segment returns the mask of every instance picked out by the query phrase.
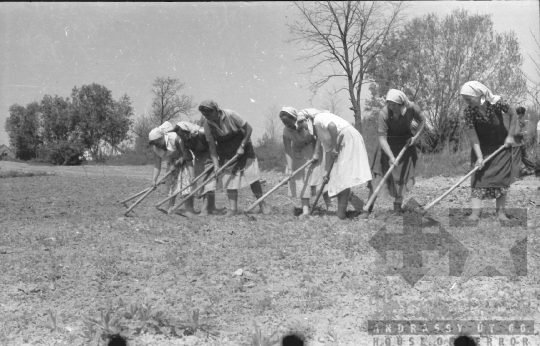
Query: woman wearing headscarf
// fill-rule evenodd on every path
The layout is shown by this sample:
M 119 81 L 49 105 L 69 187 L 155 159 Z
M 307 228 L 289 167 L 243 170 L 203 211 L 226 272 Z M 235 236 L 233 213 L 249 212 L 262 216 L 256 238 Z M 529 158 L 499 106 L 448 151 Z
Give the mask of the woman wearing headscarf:
M 325 173 L 330 169 L 331 158 L 335 158 L 335 162 L 330 174 L 328 185 L 328 196 L 331 197 L 337 196 L 338 202 L 337 216 L 341 219 L 346 219 L 346 211 L 352 187 L 360 185 L 372 179 L 368 159 L 363 139 L 361 135 L 352 125 L 342 118 L 327 111 L 319 112 L 314 109 L 308 109 L 300 112 L 302 116 L 313 119 L 314 131 L 317 138 L 317 142 L 315 152 L 313 157 L 318 159 L 321 146 L 326 154 L 325 161 Z M 338 148 L 338 139 L 342 137 L 342 143 Z
M 194 172 L 193 179 L 203 173 L 206 168 L 212 163 L 208 144 L 203 127 L 187 121 L 179 121 L 173 131 L 179 135 L 191 159 L 193 159 Z M 214 211 L 215 211 L 215 198 L 216 182 L 211 180 L 200 192 L 200 194 L 203 198 L 203 204 L 201 212 L 198 216 L 206 216 Z M 205 181 L 211 176 L 211 172 L 202 177 L 200 181 Z M 196 182 L 192 187 L 194 190 L 197 186 Z
M 289 175 L 305 164 L 313 157 L 315 148 L 316 140 L 313 129 L 313 125 L 311 121 L 306 121 L 304 126 L 296 126 L 299 119 L 297 110 L 291 107 L 283 107 L 279 114 L 281 120 L 285 126 L 283 130 L 283 140 L 287 165 L 287 171 Z M 309 215 L 309 200 L 311 196 L 316 195 L 317 188 L 322 182 L 324 171 L 319 161 L 315 162 L 295 175 L 289 182 L 289 187 L 288 196 L 301 199 L 303 213 L 300 217 Z M 321 149 L 318 157 L 323 157 Z
M 469 131 L 469 136 L 471 144 L 471 166 L 477 165 L 480 169 L 471 177 L 472 214 L 468 219 L 473 220 L 479 220 L 482 207 L 482 199 L 496 199 L 496 208 L 499 219 L 508 220 L 504 212 L 508 189 L 514 178 L 512 171 L 512 147 L 515 143 L 514 136 L 517 116 L 514 108 L 499 95 L 495 95 L 484 85 L 477 81 L 469 81 L 462 86 L 460 93 L 468 106 L 464 109 L 464 119 Z M 503 145 L 508 147 L 484 164 L 483 159 L 491 154 Z M 510 129 L 504 127 L 503 112 L 510 116 Z
M 253 130 L 246 120 L 242 118 L 239 114 L 232 110 L 220 108 L 216 102 L 211 100 L 202 101 L 198 108 L 205 118 L 204 130 L 207 141 L 209 145 L 210 153 L 216 172 L 220 166 L 228 162 L 236 155 L 238 155 L 238 160 L 224 171 L 221 181 L 226 189 L 229 201 L 229 209 L 226 216 L 232 216 L 237 214 L 237 204 L 238 190 L 249 185 L 250 186 L 257 200 L 262 196 L 262 187 L 260 181 L 260 174 L 257 157 L 254 150 L 250 137 Z M 264 201 L 258 204 L 262 213 L 269 214 L 269 209 Z
M 513 163 L 513 175 L 517 180 L 523 174 L 534 174 L 535 166 L 533 162 L 528 159 L 527 154 L 527 143 L 525 139 L 527 132 L 528 119 L 524 119 L 526 109 L 523 107 L 516 108 L 517 117 L 515 133 L 514 138 L 515 144 L 512 149 Z M 521 168 L 522 164 L 524 166 L 523 171 Z
M 375 178 L 369 183 L 370 197 L 397 157 L 404 147 L 408 148 L 386 181 L 385 188 L 381 192 L 385 196 L 390 196 L 394 198 L 394 213 L 403 213 L 402 206 L 404 194 L 412 189 L 415 183 L 415 168 L 417 159 L 416 144 L 424 128 L 425 120 L 421 110 L 418 106 L 409 100 L 403 92 L 395 89 L 389 89 L 386 98 L 386 105 L 378 114 L 378 146 L 370 167 Z M 412 127 L 413 119 L 418 123 L 417 133 L 413 136 Z M 371 212 L 374 203 L 370 207 Z
M 180 138 L 176 133 L 172 132 L 174 129 L 173 125 L 168 121 L 149 132 L 149 144 L 152 148 L 156 156 L 153 173 L 153 183 L 154 189 L 157 185 L 157 181 L 161 171 L 162 160 L 166 160 L 167 164 L 167 172 L 173 169 L 173 173 L 168 177 L 169 196 L 188 186 L 194 174 L 192 160 L 189 155 Z M 193 198 L 190 198 L 185 205 L 185 215 L 189 217 L 195 215 L 193 207 Z M 169 199 L 168 212 L 174 205 L 176 198 Z M 183 197 L 191 192 L 190 187 L 181 193 Z

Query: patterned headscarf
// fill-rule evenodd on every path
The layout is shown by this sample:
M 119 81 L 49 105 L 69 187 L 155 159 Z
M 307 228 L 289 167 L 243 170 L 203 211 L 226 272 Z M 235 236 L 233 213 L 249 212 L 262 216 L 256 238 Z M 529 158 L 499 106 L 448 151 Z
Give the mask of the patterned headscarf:
M 161 137 L 165 137 L 166 133 L 170 132 L 174 130 L 174 127 L 168 120 L 161 125 L 151 130 L 149 134 L 149 141 L 155 140 L 160 138 Z
M 409 104 L 409 101 L 407 97 L 402 91 L 395 89 L 390 89 L 387 94 L 386 99 L 386 101 L 391 101 L 400 105 L 401 115 L 404 115 Z
M 177 123 L 177 126 L 183 131 L 188 132 L 192 135 L 197 135 L 200 129 L 200 126 L 187 121 L 181 121 Z
M 460 93 L 462 95 L 466 95 L 476 97 L 480 97 L 480 103 L 483 104 L 487 99 L 491 104 L 495 104 L 501 97 L 498 95 L 493 95 L 491 91 L 487 87 L 481 83 L 477 81 L 469 81 L 462 86 Z

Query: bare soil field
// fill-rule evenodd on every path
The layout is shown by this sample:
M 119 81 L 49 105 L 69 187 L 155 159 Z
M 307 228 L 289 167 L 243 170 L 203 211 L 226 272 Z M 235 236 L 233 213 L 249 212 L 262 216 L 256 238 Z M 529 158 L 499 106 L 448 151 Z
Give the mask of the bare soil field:
M 373 241 L 382 230 L 388 234 L 406 232 L 402 217 L 389 215 L 391 200 L 377 200 L 375 213 L 367 220 L 352 218 L 342 221 L 331 212 L 300 220 L 293 214 L 300 201 L 288 199 L 285 185 L 267 199 L 274 212 L 270 215 L 249 214 L 229 218 L 219 215 L 189 219 L 181 215 L 167 216 L 152 206 L 167 195 L 162 185 L 126 217 L 119 201 L 149 186 L 152 166 L 132 167 L 91 166 L 77 167 L 32 166 L 19 163 L 0 161 L 0 172 L 12 170 L 50 172 L 55 175 L 0 178 L 0 345 L 105 345 L 104 335 L 118 333 L 127 336 L 131 345 L 271 345 L 286 333 L 296 332 L 306 336 L 309 345 L 399 345 L 397 338 L 375 336 L 368 333 L 368 320 L 532 320 L 540 323 L 540 269 L 539 208 L 534 204 L 539 196 L 540 180 L 531 176 L 515 183 L 509 193 L 508 210 L 511 220 L 518 220 L 518 214 L 527 210 L 527 223 L 502 225 L 495 219 L 493 209 L 487 209 L 478 225 L 463 223 L 454 217 L 470 206 L 469 187 L 466 182 L 432 210 L 428 219 L 422 219 L 426 233 L 438 234 L 441 226 L 468 251 L 461 271 L 453 271 L 453 252 L 420 251 L 421 266 L 411 269 L 418 281 L 413 284 L 404 279 L 404 252 L 387 247 L 385 259 Z M 407 196 L 425 206 L 460 178 L 435 177 L 418 181 L 413 193 Z M 513 335 L 493 336 L 484 330 L 480 345 L 500 345 L 499 336 L 506 345 L 540 345 L 537 328 Z M 449 336 L 427 333 L 423 342 L 419 336 L 407 336 L 402 345 L 421 345 L 449 345 Z M 263 172 L 264 192 L 285 178 L 280 172 Z M 249 189 L 240 190 L 239 208 L 245 208 L 255 200 Z M 217 208 L 227 207 L 227 196 L 221 190 L 217 197 Z M 369 190 L 361 186 L 354 192 L 365 200 Z M 514 250 L 520 244 L 525 247 L 526 261 Z M 201 200 L 196 200 L 196 210 L 200 209 Z M 409 243 L 411 250 L 419 243 Z M 494 201 L 484 203 L 492 208 Z

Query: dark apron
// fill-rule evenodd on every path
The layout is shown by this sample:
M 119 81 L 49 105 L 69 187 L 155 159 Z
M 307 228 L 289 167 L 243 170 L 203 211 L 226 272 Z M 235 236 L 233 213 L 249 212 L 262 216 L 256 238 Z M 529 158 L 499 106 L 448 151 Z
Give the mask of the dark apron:
M 209 150 L 209 145 L 204 134 L 199 133 L 196 137 L 191 137 L 187 140 L 184 143 L 185 148 L 191 151 L 195 156 L 197 160 L 204 156 Z M 210 158 L 207 158 L 203 164 L 204 166 L 203 171 L 207 169 L 210 165 L 214 164 Z M 204 176 L 203 180 L 207 179 L 211 173 L 211 170 Z M 197 168 L 195 168 L 195 173 L 197 176 Z
M 416 146 L 410 146 L 406 151 L 400 160 L 398 165 L 393 169 L 392 174 L 393 182 L 401 185 L 406 183 L 411 179 L 415 177 L 415 167 L 418 156 L 417 155 Z M 389 127 L 387 135 L 387 141 L 392 152 L 395 158 L 397 158 L 400 152 L 406 144 L 407 140 L 413 136 L 410 130 L 398 132 Z M 390 167 L 389 158 L 383 150 L 378 141 L 377 149 L 372 162 L 371 168 L 372 172 L 383 177 Z
M 194 137 L 190 137 L 187 141 L 184 142 L 186 148 L 190 150 L 194 153 L 203 152 L 205 152 L 209 150 L 209 145 L 206 139 L 204 134 L 198 134 L 198 135 Z
M 512 148 L 506 148 L 485 164 L 483 168 L 471 176 L 471 188 L 494 188 L 507 187 L 511 184 L 513 179 L 512 168 Z M 500 112 L 495 112 L 495 115 L 491 117 L 489 123 L 475 123 L 474 125 L 479 141 L 482 154 L 485 159 L 503 145 L 508 134 L 508 131 L 504 125 L 504 121 Z M 471 166 L 474 168 L 477 158 L 473 148 L 471 151 Z
M 217 152 L 220 166 L 222 166 L 234 157 L 244 138 L 244 134 L 243 130 L 236 132 L 231 132 L 225 135 L 220 136 L 214 126 L 210 124 L 210 128 L 213 136 L 217 143 Z M 252 143 L 249 140 L 244 147 L 244 153 L 235 163 L 225 170 L 226 173 L 235 174 L 244 170 L 246 166 L 248 159 L 255 159 L 256 157 Z
M 511 184 L 515 182 L 518 177 L 520 176 L 520 172 L 521 164 L 523 160 L 523 155 L 522 149 L 523 145 L 521 146 L 515 146 L 511 148 L 512 152 L 512 171 Z

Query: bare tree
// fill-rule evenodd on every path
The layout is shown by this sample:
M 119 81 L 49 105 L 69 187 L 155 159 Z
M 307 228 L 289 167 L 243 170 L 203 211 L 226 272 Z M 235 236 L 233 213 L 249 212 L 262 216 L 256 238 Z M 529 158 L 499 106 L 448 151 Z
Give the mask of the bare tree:
M 368 78 L 368 72 L 371 65 L 379 54 L 383 45 L 393 30 L 400 24 L 403 7 L 402 2 L 390 2 L 386 1 L 378 2 L 352 1 L 332 2 L 293 2 L 300 12 L 300 18 L 288 26 L 292 37 L 289 41 L 302 43 L 302 51 L 301 60 L 315 61 L 306 71 L 311 75 L 316 75 L 315 79 L 311 81 L 311 92 L 315 92 L 333 78 L 346 79 L 346 86 L 338 90 L 346 89 L 349 93 L 355 116 L 355 127 L 360 130 L 361 126 L 361 118 L 360 95 L 363 85 L 370 82 Z M 328 73 L 321 70 L 331 66 L 332 72 Z
M 536 106 L 540 106 L 540 83 L 537 78 L 536 80 L 530 77 L 525 75 L 525 77 L 529 83 L 527 87 L 527 91 L 531 97 Z M 538 50 L 536 53 L 536 59 L 529 55 L 535 66 L 535 70 L 538 78 L 540 78 L 540 60 L 537 60 L 538 56 L 540 56 L 540 44 L 535 35 L 531 31 L 536 43 Z
M 185 83 L 181 83 L 178 79 L 174 79 L 169 77 L 158 77 L 154 82 L 152 91 L 155 96 L 152 105 L 152 117 L 158 125 L 166 121 L 173 121 L 178 119 L 183 114 L 189 117 L 191 111 L 196 105 L 193 100 L 193 97 L 183 94 L 179 95 L 179 91 L 184 88 Z
M 283 128 L 282 122 L 279 117 L 280 108 L 276 105 L 271 105 L 268 109 L 264 116 L 264 123 L 265 133 L 263 136 L 266 140 L 272 142 L 272 144 L 277 144 L 281 137 L 281 132 Z
M 147 147 L 148 137 L 149 132 L 154 128 L 159 125 L 156 121 L 152 116 L 141 114 L 135 121 L 133 125 L 131 130 L 135 135 L 135 148 L 142 149 Z
M 327 92 L 327 95 L 323 104 L 322 103 L 322 108 L 326 110 L 328 110 L 333 114 L 337 115 L 341 115 L 341 103 L 339 98 L 337 94 L 333 93 Z

